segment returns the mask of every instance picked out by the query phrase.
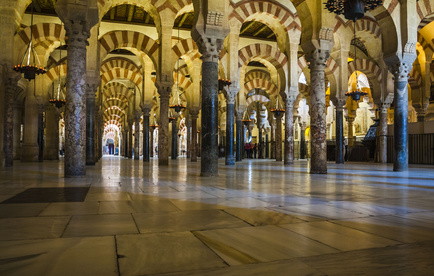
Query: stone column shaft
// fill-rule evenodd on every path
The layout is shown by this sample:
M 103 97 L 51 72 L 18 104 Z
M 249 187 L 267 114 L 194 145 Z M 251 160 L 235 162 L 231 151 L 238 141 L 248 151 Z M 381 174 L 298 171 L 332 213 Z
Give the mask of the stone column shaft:
M 301 124 L 300 122 L 300 159 L 305 159 L 306 157 L 306 141 L 305 139 L 306 125 L 303 121 Z
M 276 158 L 275 153 L 275 121 L 273 118 L 270 124 L 271 128 L 271 133 L 270 150 L 271 150 L 270 155 L 270 159 L 274 159 Z M 270 115 L 273 116 L 275 115 Z
M 169 121 L 168 117 L 169 105 L 169 94 L 164 91 L 160 93 L 160 120 L 158 136 L 158 152 L 159 164 L 164 166 L 168 165 L 169 150 Z
M 143 112 L 143 162 L 149 162 L 150 160 L 150 149 L 152 146 L 150 148 L 149 136 L 149 121 L 150 111 L 149 109 L 145 109 Z
M 348 126 L 348 145 L 349 147 L 353 147 L 354 145 L 354 138 L 353 125 L 355 118 L 351 117 L 349 117 L 347 118 Z
M 40 104 L 38 104 L 38 146 L 39 150 L 38 155 L 38 160 L 39 162 L 43 162 L 44 156 L 43 151 L 44 153 L 44 114 L 43 114 L 45 109 L 44 105 Z
M 127 157 L 131 159 L 133 158 L 133 130 L 132 125 L 133 127 L 133 121 L 131 121 L 129 122 L 128 131 L 128 155 Z
M 186 123 L 187 131 L 187 158 L 191 158 L 191 117 L 188 121 L 187 119 L 187 125 Z
M 197 162 L 197 134 L 198 136 L 197 129 L 197 114 L 195 115 L 191 115 L 192 125 L 192 135 L 191 144 L 192 142 L 191 151 L 191 162 Z
M 93 90 L 94 88 L 90 85 L 87 86 L 88 92 L 87 90 L 86 105 L 86 165 L 95 165 L 96 159 L 95 152 L 95 95 Z
M 336 106 L 336 134 L 335 138 L 336 144 L 336 163 L 339 164 L 343 164 L 344 162 L 344 143 L 343 138 L 344 140 L 343 125 L 343 101 L 341 102 L 340 103 L 338 99 Z
M 134 137 L 134 160 L 139 160 L 140 158 L 140 118 L 139 116 L 135 116 L 134 121 L 135 130 Z
M 311 74 L 311 96 L 310 115 L 311 121 L 310 125 L 311 131 L 311 160 L 310 173 L 319 174 L 323 174 L 327 173 L 326 130 L 326 114 L 325 91 L 325 74 L 324 70 L 329 54 L 327 50 L 317 49 L 309 55 L 308 60 L 310 62 L 309 66 Z
M 25 101 L 24 129 L 24 133 L 23 144 L 21 154 L 21 162 L 37 162 L 39 153 L 38 140 L 38 110 L 37 106 L 36 99 L 33 93 L 33 83 L 29 83 L 27 94 Z
M 378 133 L 379 137 L 379 141 L 378 139 L 379 147 L 379 162 L 382 163 L 387 163 L 387 137 L 388 133 L 387 116 L 387 110 L 389 105 L 385 106 L 381 106 L 383 107 L 380 109 L 379 120 L 379 127 L 378 125 L 379 131 Z
M 149 153 L 149 157 L 154 157 L 154 130 L 155 130 L 154 128 L 150 128 L 150 138 L 149 147 L 150 145 Z
M 289 100 L 286 100 L 285 103 L 285 139 L 284 160 L 284 164 L 287 165 L 293 164 L 294 154 L 293 152 L 294 150 L 293 124 L 293 101 Z
M 17 82 L 10 78 L 9 77 L 5 85 L 5 89 L 4 118 L 3 142 L 4 162 L 5 167 L 12 167 L 13 165 L 14 156 L 13 152 L 14 148 L 14 133 L 13 129 L 14 123 L 14 109 L 13 111 L 14 92 L 16 89 Z
M 281 124 L 282 115 L 281 115 L 277 117 L 276 118 L 276 132 L 275 136 L 276 142 L 275 146 L 276 156 L 276 161 L 282 161 L 282 140 L 281 136 L 282 130 L 282 122 Z
M 236 161 L 242 161 L 243 143 L 242 144 L 243 128 L 244 128 L 242 120 L 242 114 L 241 112 L 237 112 L 236 125 Z
M 234 165 L 235 163 L 234 148 L 234 126 L 235 110 L 234 99 L 229 99 L 227 102 L 226 124 L 226 150 L 225 155 L 226 153 L 225 164 L 228 165 Z
M 177 139 L 177 121 L 176 119 L 172 121 L 172 148 L 171 159 L 173 160 L 177 159 L 177 148 L 178 144 Z
M 21 131 L 22 113 L 22 109 L 20 105 L 16 104 L 13 107 L 13 117 L 14 115 L 13 122 L 13 156 L 14 160 L 19 160 L 21 155 Z

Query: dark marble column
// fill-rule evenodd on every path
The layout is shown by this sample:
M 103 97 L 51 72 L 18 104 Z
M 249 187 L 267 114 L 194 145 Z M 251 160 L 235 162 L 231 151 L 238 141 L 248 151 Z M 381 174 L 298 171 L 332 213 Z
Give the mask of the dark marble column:
M 137 114 L 134 118 L 134 160 L 139 160 L 140 158 L 140 116 L 138 115 Z
M 177 137 L 177 119 L 176 119 L 171 122 L 172 124 L 172 148 L 171 159 L 173 160 L 177 159 L 177 150 L 178 146 Z M 174 117 L 177 118 L 177 116 Z
M 284 158 L 284 164 L 287 165 L 293 164 L 294 155 L 293 150 L 294 152 L 294 147 L 293 126 L 293 107 L 294 99 L 285 99 L 285 125 Z
M 39 147 L 38 144 L 38 110 L 35 96 L 33 91 L 34 87 L 31 82 L 26 89 L 28 89 L 27 94 L 25 101 L 24 132 L 23 144 L 21 154 L 21 162 L 37 162 L 38 160 Z
M 308 61 L 311 75 L 311 93 L 310 115 L 311 121 L 310 125 L 311 131 L 311 152 L 310 173 L 317 174 L 323 174 L 327 173 L 326 121 L 325 85 L 325 74 L 324 70 L 327 61 L 330 55 L 329 51 L 322 49 L 316 49 L 306 56 Z
M 123 152 L 123 156 L 126 158 L 128 158 L 128 131 L 126 126 L 125 129 L 123 132 L 123 137 L 124 137 L 123 141 L 124 147 Z
M 304 122 L 300 122 L 300 159 L 305 159 L 306 157 L 306 142 L 305 137 L 306 127 L 306 123 Z
M 154 127 L 152 127 L 150 128 L 149 145 L 149 157 L 154 157 L 154 129 L 155 131 Z
M 95 94 L 96 86 L 88 83 L 87 85 L 86 98 L 86 165 L 95 165 L 96 159 L 95 152 Z
M 243 129 L 243 127 L 244 129 L 242 120 L 243 112 L 241 111 L 237 111 L 236 114 L 236 161 L 238 162 L 242 160 L 243 145 L 242 141 Z
M 150 148 L 149 138 L 149 123 L 150 109 L 148 108 L 144 108 L 143 111 L 143 162 L 149 162 L 150 160 L 150 150 L 151 146 Z
M 44 160 L 59 160 L 59 117 L 60 113 L 58 109 L 50 104 L 46 108 L 46 117 L 45 115 L 46 121 L 46 139 L 44 151 Z
M 225 164 L 228 165 L 234 165 L 235 163 L 234 148 L 234 133 L 235 103 L 235 97 L 232 96 L 231 93 L 228 93 L 227 103 L 226 118 L 226 150 L 225 155 L 226 153 Z
M 14 160 L 19 160 L 21 155 L 21 134 L 22 114 L 22 106 L 19 104 L 14 103 L 13 108 L 13 156 Z
M 187 158 L 191 158 L 191 118 L 188 118 L 188 120 L 186 120 L 187 136 Z
M 168 115 L 169 109 L 169 98 L 170 92 L 166 92 L 171 90 L 171 83 L 160 83 L 158 87 L 158 91 L 160 94 L 160 119 L 158 137 L 158 157 L 159 165 L 163 166 L 167 166 L 169 161 L 169 119 Z
M 198 137 L 197 128 L 197 120 L 199 111 L 195 110 L 190 110 L 190 114 L 192 123 L 192 128 L 191 133 L 192 137 L 191 142 L 191 162 L 197 162 L 197 135 Z
M 272 117 L 270 121 L 271 130 L 271 134 L 270 149 L 270 159 L 275 159 L 275 126 L 276 122 Z M 275 116 L 273 115 L 271 114 L 271 116 Z
M 282 131 L 282 123 L 281 121 L 283 114 L 276 116 L 276 132 L 275 137 L 276 141 L 275 149 L 276 147 L 276 161 L 282 161 L 282 139 L 281 135 Z
M 336 109 L 336 133 L 335 137 L 336 145 L 336 163 L 339 164 L 343 164 L 344 162 L 344 144 L 343 117 L 343 109 L 345 102 L 344 100 L 337 99 L 335 103 Z
M 133 158 L 133 126 L 134 120 L 129 120 L 128 125 L 128 158 L 131 159 Z
M 410 72 L 412 67 L 412 63 L 399 62 L 392 68 L 394 77 L 394 104 L 395 108 L 394 113 L 394 158 L 393 171 L 404 171 L 408 170 L 408 99 L 408 75 Z
M 214 61 L 205 59 L 202 64 L 202 76 L 208 76 L 202 79 L 202 101 L 201 138 L 201 176 L 218 176 L 218 60 Z
M 381 104 L 380 105 L 379 120 L 378 133 L 379 160 L 380 163 L 387 163 L 387 138 L 388 132 L 387 117 L 387 113 L 388 109 L 390 106 L 390 104 L 383 104 L 385 103 Z
M 44 156 L 44 142 L 45 144 L 44 137 L 44 118 L 45 106 L 42 104 L 38 104 L 38 136 L 37 136 L 39 152 L 38 150 L 38 160 L 39 162 L 43 162 Z
M 265 136 L 265 158 L 267 158 L 268 159 L 270 155 L 269 154 L 269 137 L 268 132 Z
M 14 109 L 13 111 L 14 103 L 13 105 L 14 99 L 14 93 L 17 87 L 17 82 L 15 78 L 7 78 L 5 85 L 4 111 L 3 138 L 3 142 L 4 162 L 5 167 L 12 167 L 13 165 L 14 156 L 13 152 L 14 148 L 14 133 L 13 129 L 14 125 Z

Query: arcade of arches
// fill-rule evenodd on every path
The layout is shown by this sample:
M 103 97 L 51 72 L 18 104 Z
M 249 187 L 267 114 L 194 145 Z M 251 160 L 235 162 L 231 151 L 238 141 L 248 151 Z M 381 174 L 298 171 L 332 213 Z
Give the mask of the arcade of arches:
M 382 4 L 354 23 L 325 9 L 323 1 L 313 0 L 87 0 L 0 0 L 1 27 L 0 76 L 0 159 L 3 175 L 10 168 L 17 170 L 41 161 L 41 173 L 54 166 L 63 180 L 95 176 L 95 169 L 108 159 L 131 166 L 150 166 L 157 170 L 178 170 L 172 167 L 176 162 L 197 168 L 197 176 L 214 177 L 236 171 L 239 165 L 260 163 L 280 170 L 294 170 L 302 165 L 309 177 L 355 166 L 347 161 L 379 162 L 387 175 L 400 177 L 409 170 L 417 147 L 409 146 L 409 135 L 432 137 L 434 131 L 434 0 L 384 0 Z M 39 65 L 48 71 L 29 81 L 12 69 L 21 62 L 31 40 Z M 433 139 L 421 151 L 426 164 L 434 164 Z M 356 101 L 344 93 L 361 89 L 367 95 Z M 56 97 L 65 98 L 66 104 L 60 108 L 52 105 L 49 100 Z M 255 149 L 255 161 L 246 150 L 251 144 Z M 219 85 L 219 79 L 230 80 L 228 85 Z M 176 113 L 173 104 L 185 107 Z M 284 109 L 280 114 L 272 113 L 276 109 Z

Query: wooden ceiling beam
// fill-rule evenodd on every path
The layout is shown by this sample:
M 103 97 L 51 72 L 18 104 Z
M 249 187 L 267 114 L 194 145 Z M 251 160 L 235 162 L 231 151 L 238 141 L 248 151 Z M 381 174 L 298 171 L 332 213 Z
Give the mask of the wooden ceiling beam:
M 258 35 L 262 32 L 268 28 L 265 24 L 263 27 L 262 27 L 257 31 L 253 34 L 253 36 L 257 36 Z
M 146 13 L 145 22 L 145 24 L 148 24 L 150 19 L 150 17 L 149 13 Z
M 243 34 L 245 32 L 251 27 L 255 24 L 255 21 L 251 21 L 251 23 L 250 21 L 244 30 L 241 30 L 240 34 Z
M 115 7 L 111 9 L 110 12 L 110 19 L 113 20 L 115 19 L 115 16 L 117 7 Z
M 188 18 L 187 13 L 184 13 L 182 16 L 181 20 L 179 22 L 178 26 L 181 27 L 182 27 L 182 26 L 187 18 L 187 16 Z
M 275 35 L 274 32 L 272 32 L 266 37 L 269 38 L 270 38 L 274 36 Z
M 130 22 L 131 22 L 135 11 L 135 6 L 131 5 L 127 5 L 127 21 Z

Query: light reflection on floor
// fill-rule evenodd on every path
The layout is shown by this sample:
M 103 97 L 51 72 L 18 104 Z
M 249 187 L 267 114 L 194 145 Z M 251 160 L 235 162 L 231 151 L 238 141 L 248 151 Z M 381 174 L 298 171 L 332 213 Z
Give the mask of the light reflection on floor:
M 200 177 L 200 158 L 196 164 L 185 158 L 170 161 L 168 166 L 159 168 L 157 158 L 148 163 L 116 157 L 105 157 L 94 167 L 87 167 L 87 177 L 78 179 L 58 178 L 63 174 L 63 163 L 55 161 L 25 164 L 16 162 L 14 169 L 0 169 L 0 201 L 4 201 L 30 188 L 90 187 L 84 202 L 48 202 L 0 204 L 0 275 L 154 275 L 158 274 L 195 275 L 429 275 L 434 267 L 434 166 L 410 166 L 409 172 L 392 172 L 392 165 L 367 163 L 328 164 L 328 175 L 309 175 L 307 161 L 296 161 L 290 167 L 271 160 L 244 160 L 232 166 L 224 166 L 224 159 L 219 160 L 219 177 L 211 178 Z

